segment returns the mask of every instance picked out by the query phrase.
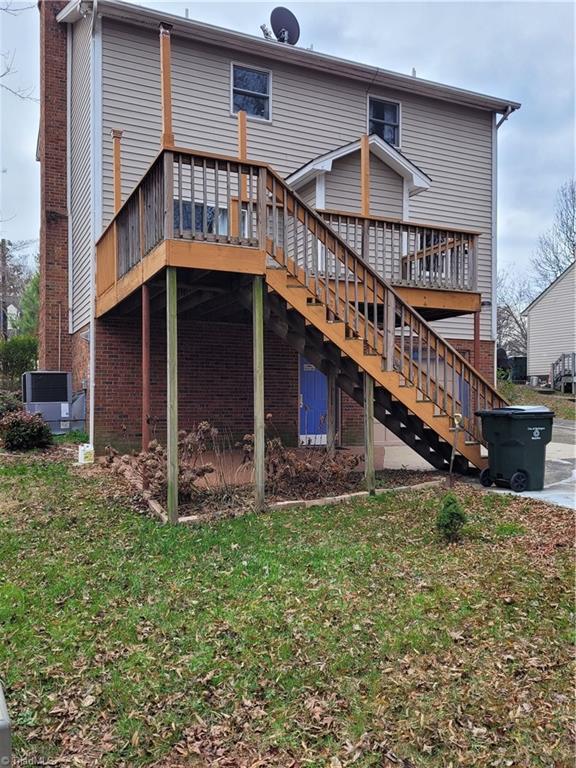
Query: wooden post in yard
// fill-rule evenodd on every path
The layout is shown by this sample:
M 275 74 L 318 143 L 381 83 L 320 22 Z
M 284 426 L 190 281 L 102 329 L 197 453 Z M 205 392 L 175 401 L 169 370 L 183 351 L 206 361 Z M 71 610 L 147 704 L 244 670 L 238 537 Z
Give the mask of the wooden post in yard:
M 149 424 L 150 408 L 150 301 L 149 288 L 147 283 L 143 283 L 141 291 L 142 307 L 142 337 L 141 341 L 142 347 L 142 419 L 141 423 L 142 443 L 142 451 L 147 451 L 150 441 L 150 428 Z
M 174 138 L 172 118 L 172 98 L 171 75 L 171 33 L 172 25 L 165 23 L 159 24 L 160 34 L 160 57 L 161 79 L 162 119 L 162 128 L 161 143 L 162 147 L 174 146 Z
M 336 378 L 335 372 L 331 371 L 327 377 L 327 451 L 329 456 L 334 456 L 336 447 L 337 421 L 337 401 Z
M 263 277 L 256 275 L 253 279 L 252 301 L 253 305 L 253 379 L 254 401 L 254 463 L 255 485 L 255 506 L 257 511 L 263 510 L 265 500 L 265 424 L 264 401 L 264 293 Z
M 374 452 L 374 379 L 366 373 L 364 373 L 364 429 L 365 451 L 364 457 L 365 465 L 365 478 L 366 488 L 372 496 L 375 492 L 375 475 Z
M 179 468 L 178 445 L 178 364 L 177 355 L 178 351 L 177 332 L 177 272 L 175 267 L 166 267 L 166 291 L 167 295 L 166 310 L 167 332 L 167 467 L 168 495 L 167 504 L 168 518 L 171 523 L 178 523 L 178 478 Z

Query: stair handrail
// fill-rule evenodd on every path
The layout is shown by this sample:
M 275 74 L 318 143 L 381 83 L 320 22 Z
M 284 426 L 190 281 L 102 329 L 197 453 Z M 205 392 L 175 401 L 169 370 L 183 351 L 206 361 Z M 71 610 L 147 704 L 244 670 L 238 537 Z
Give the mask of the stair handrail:
M 385 301 L 386 292 L 393 297 L 397 306 L 402 307 L 404 312 L 413 318 L 418 326 L 426 331 L 429 338 L 433 338 L 437 349 L 441 345 L 452 357 L 452 366 L 456 371 L 455 360 L 460 364 L 460 374 L 464 379 L 464 371 L 468 376 L 468 382 L 476 381 L 482 385 L 491 397 L 492 405 L 505 406 L 507 402 L 492 384 L 488 381 L 451 345 L 412 307 L 400 295 L 392 286 L 367 263 L 365 259 L 331 228 L 328 223 L 295 192 L 273 168 L 266 166 L 262 175 L 266 177 L 263 182 L 261 204 L 266 205 L 266 215 L 261 211 L 261 217 L 265 220 L 270 203 L 264 189 L 275 199 L 275 187 L 279 186 L 283 193 L 291 196 L 304 211 L 308 229 L 314 237 L 318 237 L 318 229 L 324 233 L 324 239 L 317 238 L 328 248 L 328 238 L 332 238 L 334 246 L 338 245 L 351 259 L 359 264 L 366 275 L 370 276 L 373 285 L 382 290 L 382 297 Z M 333 247 L 334 256 L 342 261 L 337 248 Z M 471 434 L 478 436 L 476 430 L 465 429 Z M 378 329 L 378 334 L 384 336 L 385 330 Z M 314 232 L 310 227 L 310 221 L 314 222 Z M 334 308 L 337 315 L 339 309 Z M 438 402 L 434 403 L 442 409 Z M 273 207 L 279 207 L 274 202 Z M 368 317 L 364 316 L 367 323 Z

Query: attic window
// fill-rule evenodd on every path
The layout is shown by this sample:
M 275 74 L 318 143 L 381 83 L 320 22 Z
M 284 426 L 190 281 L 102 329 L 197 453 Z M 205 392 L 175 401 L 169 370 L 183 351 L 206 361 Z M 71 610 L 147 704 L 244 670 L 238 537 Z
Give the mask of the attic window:
M 266 120 L 270 120 L 270 73 L 267 71 L 254 69 L 240 65 L 232 64 L 232 110 L 234 114 L 243 110 L 249 116 Z
M 391 102 L 369 98 L 369 123 L 368 130 L 369 134 L 375 134 L 394 147 L 400 146 L 400 105 L 396 102 Z

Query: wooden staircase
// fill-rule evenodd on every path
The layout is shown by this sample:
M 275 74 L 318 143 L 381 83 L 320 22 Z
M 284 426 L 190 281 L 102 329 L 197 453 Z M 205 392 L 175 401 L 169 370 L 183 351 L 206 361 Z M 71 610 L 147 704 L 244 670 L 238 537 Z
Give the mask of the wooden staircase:
M 97 314 L 100 318 L 166 266 L 232 273 L 242 281 L 241 275 L 264 275 L 268 289 L 266 307 L 270 326 L 323 372 L 335 374 L 338 385 L 357 402 L 362 404 L 365 376 L 373 378 L 375 417 L 437 468 L 446 469 L 456 441 L 456 469 L 465 472 L 469 465 L 484 468 L 481 427 L 475 411 L 503 406 L 507 401 L 380 275 L 383 270 L 409 285 L 456 292 L 474 285 L 476 235 L 450 232 L 408 222 L 371 223 L 328 213 L 329 221 L 304 203 L 267 164 L 176 148 L 162 150 L 97 242 Z M 370 254 L 370 244 L 380 243 L 377 261 L 382 267 L 376 272 L 352 246 L 359 240 L 364 253 Z M 244 302 L 249 299 L 239 283 L 237 297 Z M 453 430 L 457 413 L 462 416 L 459 432 Z
M 325 373 L 334 372 L 339 387 L 359 403 L 363 403 L 363 376 L 370 375 L 375 383 L 375 417 L 438 469 L 448 469 L 453 443 L 457 437 L 455 469 L 464 473 L 470 465 L 483 469 L 487 462 L 481 453 L 481 428 L 474 411 L 506 404 L 495 389 L 452 347 L 440 336 L 319 216 L 310 208 L 269 168 L 261 174 L 261 198 L 266 200 L 266 214 L 260 213 L 261 240 L 265 241 L 268 260 L 265 278 L 268 287 L 267 320 L 274 331 Z M 461 413 L 462 419 L 458 434 L 454 428 L 454 417 Z

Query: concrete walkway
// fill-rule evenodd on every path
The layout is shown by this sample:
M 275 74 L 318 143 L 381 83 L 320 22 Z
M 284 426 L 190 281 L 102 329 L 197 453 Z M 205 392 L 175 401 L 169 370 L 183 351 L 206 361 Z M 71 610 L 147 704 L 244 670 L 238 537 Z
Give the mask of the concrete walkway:
M 546 453 L 545 484 L 542 491 L 530 491 L 519 494 L 514 494 L 569 508 L 576 509 L 576 422 L 558 419 L 554 421 L 552 442 L 547 446 Z M 394 445 L 385 447 L 384 468 L 403 468 L 415 470 L 433 470 L 432 466 L 407 446 L 403 445 Z M 509 489 L 492 487 L 487 492 L 500 493 L 512 493 Z

